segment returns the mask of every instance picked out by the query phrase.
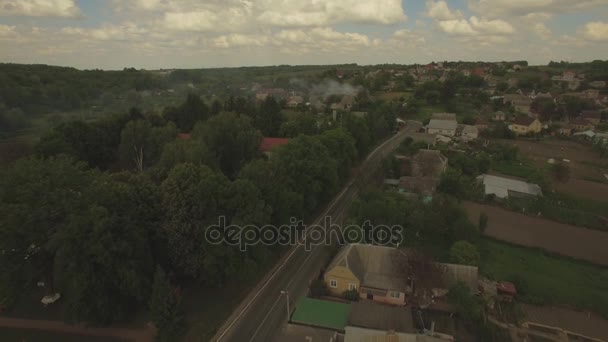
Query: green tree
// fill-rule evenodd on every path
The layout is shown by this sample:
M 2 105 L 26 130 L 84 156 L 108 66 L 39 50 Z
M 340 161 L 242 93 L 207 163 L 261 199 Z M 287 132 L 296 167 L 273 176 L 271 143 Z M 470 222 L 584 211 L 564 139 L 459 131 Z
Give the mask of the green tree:
M 205 144 L 204 142 L 199 139 L 187 139 L 185 140 L 177 139 L 164 145 L 159 161 L 157 165 L 161 177 L 165 177 L 168 172 L 175 166 L 182 163 L 190 163 L 196 165 L 205 165 L 213 169 L 217 168 L 217 162 L 214 155 Z
M 224 174 L 231 178 L 235 178 L 242 166 L 259 154 L 259 146 L 262 138 L 259 131 L 254 128 L 248 116 L 225 112 L 211 118 L 205 123 L 201 123 L 196 126 L 192 136 L 195 139 L 201 140 L 210 150 L 214 154 L 220 168 Z
M 190 132 L 198 121 L 205 121 L 209 115 L 209 109 L 199 96 L 194 94 L 189 94 L 184 103 L 177 107 L 166 107 L 163 115 L 166 120 L 173 121 L 177 127 L 181 132 Z
M 332 158 L 328 150 L 317 137 L 304 136 L 300 136 L 291 140 L 289 144 L 279 147 L 273 156 L 276 162 L 277 171 L 281 177 L 285 178 L 288 189 L 303 196 L 304 202 L 304 208 L 307 213 L 311 213 L 325 200 L 335 191 L 337 184 L 337 167 L 335 159 Z
M 264 101 L 261 106 L 255 118 L 255 126 L 261 131 L 264 136 L 269 137 L 275 137 L 279 135 L 280 129 L 283 122 L 283 115 L 281 112 L 281 106 L 272 96 L 268 96 Z
M 127 168 L 133 168 L 141 172 L 148 167 L 154 165 L 158 160 L 164 145 L 170 141 L 174 140 L 177 134 L 177 130 L 172 123 L 164 127 L 154 127 L 147 121 L 138 120 L 128 122 L 123 129 L 121 133 L 121 141 L 119 147 L 119 155 L 122 165 Z
M 451 262 L 458 264 L 470 265 L 477 266 L 479 265 L 480 257 L 479 253 L 474 245 L 467 241 L 456 241 L 452 246 L 449 253 Z
M 355 144 L 355 140 L 345 129 L 336 129 L 323 132 L 319 137 L 320 140 L 329 151 L 330 155 L 336 159 L 338 170 L 338 175 L 342 181 L 345 181 L 348 177 L 350 169 L 356 160 L 357 156 L 357 150 Z
M 180 307 L 181 299 L 176 289 L 171 284 L 168 278 L 162 268 L 158 266 L 155 273 L 152 288 L 152 293 L 149 302 L 149 308 L 152 319 L 158 330 L 156 338 L 160 341 L 173 341 L 178 337 L 183 327 L 183 314 Z

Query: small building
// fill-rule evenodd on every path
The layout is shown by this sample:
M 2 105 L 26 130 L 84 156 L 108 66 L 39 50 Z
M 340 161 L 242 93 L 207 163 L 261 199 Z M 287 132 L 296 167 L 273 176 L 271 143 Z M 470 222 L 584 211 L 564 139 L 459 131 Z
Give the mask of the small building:
M 542 129 L 542 125 L 539 120 L 535 118 L 525 117 L 521 117 L 516 119 L 511 126 L 511 130 L 518 135 L 523 135 L 533 133 L 540 133 Z
M 520 94 L 505 94 L 503 99 L 503 103 L 506 104 L 510 103 L 514 107 L 516 111 L 521 113 L 528 114 L 530 113 L 530 107 L 532 103 L 532 99 L 530 97 Z
M 294 108 L 303 103 L 303 99 L 302 96 L 292 95 L 293 96 L 289 96 L 286 106 L 290 108 Z
M 483 131 L 488 129 L 489 127 L 489 122 L 483 118 L 481 117 L 477 117 L 479 118 L 476 118 L 474 126 L 476 127 L 478 131 Z
M 575 118 L 577 119 L 574 119 L 569 122 L 569 126 L 575 131 L 584 131 L 593 129 L 594 127 L 588 120 L 580 118 Z
M 463 140 L 474 140 L 478 138 L 479 132 L 477 127 L 475 126 L 468 125 L 464 125 L 463 130 L 462 128 L 461 136 Z
M 589 83 L 589 86 L 596 88 L 602 88 L 606 87 L 606 82 L 604 81 L 594 81 Z
M 398 186 L 401 191 L 429 196 L 433 194 L 440 181 L 441 176 L 448 166 L 448 159 L 437 150 L 420 150 L 412 157 L 399 156 L 397 158 L 401 160 L 401 168 L 402 176 L 399 180 Z
M 438 134 L 448 136 L 455 136 L 457 128 L 457 121 L 454 119 L 431 119 L 427 127 L 427 134 Z
M 531 197 L 542 196 L 542 191 L 539 185 L 525 182 L 520 180 L 484 174 L 477 177 L 477 180 L 481 182 L 484 186 L 485 195 L 494 195 L 498 198 L 502 199 L 512 197 Z

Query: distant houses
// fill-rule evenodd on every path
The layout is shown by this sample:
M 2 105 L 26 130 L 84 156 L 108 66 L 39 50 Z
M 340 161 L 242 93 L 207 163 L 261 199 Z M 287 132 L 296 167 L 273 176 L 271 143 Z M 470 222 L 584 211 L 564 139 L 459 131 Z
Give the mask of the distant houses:
M 448 136 L 455 136 L 458 126 L 456 119 L 456 115 L 452 113 L 437 113 L 432 116 L 427 127 L 427 134 L 436 134 Z

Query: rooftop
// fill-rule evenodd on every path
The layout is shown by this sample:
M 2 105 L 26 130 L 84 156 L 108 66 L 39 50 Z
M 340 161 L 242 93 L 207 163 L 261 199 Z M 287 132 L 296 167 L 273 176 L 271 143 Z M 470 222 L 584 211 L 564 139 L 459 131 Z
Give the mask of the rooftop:
M 412 332 L 416 331 L 412 319 L 411 309 L 407 307 L 391 306 L 377 303 L 372 301 L 363 300 L 352 304 L 348 320 L 348 325 L 357 327 L 382 330 L 386 331 L 391 330 L 398 332 Z
M 328 328 L 338 330 L 343 330 L 347 323 L 348 318 L 351 305 L 349 304 L 321 300 L 310 298 L 302 298 L 297 304 L 296 309 L 291 318 L 293 322 L 318 327 Z
M 530 126 L 536 119 L 529 117 L 519 117 L 512 123 L 515 125 L 526 126 Z
M 430 129 L 451 130 L 456 130 L 457 126 L 457 124 L 456 120 L 433 119 L 431 119 L 428 125 L 429 130 Z
M 290 139 L 284 138 L 280 138 L 264 137 L 261 142 L 260 145 L 260 150 L 263 152 L 268 152 L 270 151 L 277 146 L 284 145 L 288 143 Z
M 397 249 L 389 247 L 360 244 L 350 244 L 342 248 L 327 268 L 329 270 L 337 266 L 342 266 L 348 268 L 360 281 L 362 286 L 381 289 L 397 289 L 403 287 L 402 281 L 396 274 L 393 258 L 395 254 L 400 252 Z
M 508 192 L 511 191 L 528 194 L 533 196 L 542 195 L 541 187 L 536 184 L 527 183 L 523 181 L 491 175 L 484 174 L 478 177 L 478 179 L 482 180 L 486 188 L 486 193 L 492 193 L 501 198 L 508 197 Z

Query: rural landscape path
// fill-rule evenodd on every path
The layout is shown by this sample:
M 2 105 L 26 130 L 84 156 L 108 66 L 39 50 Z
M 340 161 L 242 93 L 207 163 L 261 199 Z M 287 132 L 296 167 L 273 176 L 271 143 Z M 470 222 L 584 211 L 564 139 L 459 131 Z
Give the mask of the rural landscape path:
M 29 329 L 69 334 L 86 336 L 105 337 L 132 342 L 150 342 L 154 341 L 155 333 L 155 329 L 151 328 L 139 329 L 115 328 L 97 328 L 73 325 L 70 325 L 59 321 L 43 320 L 22 319 L 14 318 L 0 317 L 0 327 L 14 328 L 19 329 Z
M 537 217 L 530 216 L 494 206 L 465 201 L 463 204 L 471 222 L 478 222 L 480 213 L 485 212 L 488 216 L 488 224 L 484 234 L 490 237 L 522 246 L 539 248 L 554 253 L 602 265 L 608 266 L 608 232 L 604 232 L 561 223 Z

